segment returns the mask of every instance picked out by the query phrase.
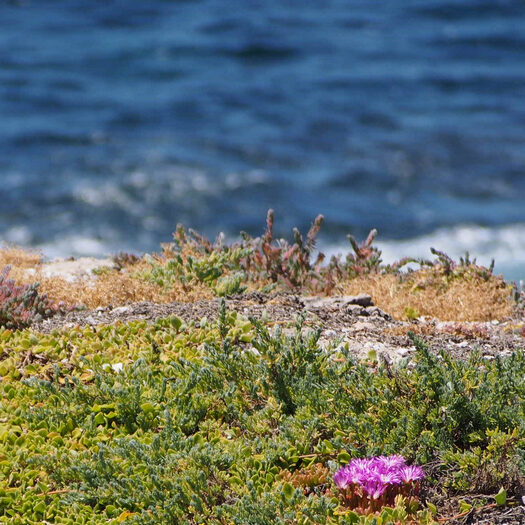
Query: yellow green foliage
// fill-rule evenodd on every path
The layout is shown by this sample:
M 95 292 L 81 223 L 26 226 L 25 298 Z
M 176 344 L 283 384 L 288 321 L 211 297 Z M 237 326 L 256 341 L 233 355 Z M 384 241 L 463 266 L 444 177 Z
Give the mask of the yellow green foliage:
M 300 319 L 293 336 L 227 310 L 222 305 L 216 323 L 187 323 L 176 317 L 162 319 L 151 325 L 143 322 L 71 329 L 42 334 L 27 330 L 0 330 L 0 523 L 154 523 L 266 525 L 311 524 L 433 523 L 441 512 L 425 499 L 435 497 L 433 487 L 444 487 L 452 493 L 497 492 L 494 487 L 504 486 L 510 501 L 524 488 L 525 415 L 525 355 L 520 351 L 508 358 L 486 361 L 476 354 L 466 361 L 457 361 L 444 354 L 434 357 L 419 341 L 413 367 L 404 362 L 394 366 L 356 362 L 344 347 L 321 348 L 318 331 L 305 332 Z M 429 470 L 418 501 L 397 500 L 395 509 L 384 508 L 375 516 L 361 516 L 340 504 L 332 474 L 350 458 L 397 453 Z

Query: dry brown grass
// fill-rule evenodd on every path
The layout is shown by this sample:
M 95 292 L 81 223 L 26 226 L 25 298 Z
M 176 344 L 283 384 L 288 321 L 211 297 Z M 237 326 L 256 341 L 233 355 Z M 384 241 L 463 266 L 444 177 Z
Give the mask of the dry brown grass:
M 201 284 L 195 284 L 190 287 L 184 287 L 180 284 L 176 284 L 168 290 L 151 283 L 147 282 L 127 273 L 119 272 L 115 270 L 102 274 L 90 281 L 76 281 L 72 283 L 58 277 L 46 278 L 41 279 L 41 290 L 57 301 L 64 301 L 70 304 L 83 304 L 90 308 L 123 305 L 143 301 L 162 303 L 174 301 L 187 302 L 193 302 L 204 299 L 211 299 L 213 295 L 209 287 Z
M 370 293 L 375 304 L 395 318 L 404 320 L 413 316 L 430 316 L 445 321 L 489 321 L 495 319 L 502 319 L 512 315 L 513 308 L 510 298 L 510 291 L 507 285 L 495 279 L 487 280 L 453 280 L 446 286 L 428 286 L 421 288 L 411 282 L 400 282 L 395 275 L 376 275 L 357 278 L 342 284 L 345 294 Z M 207 285 L 195 283 L 186 287 L 176 283 L 168 290 L 143 280 L 131 274 L 112 270 L 99 276 L 91 282 L 81 281 L 71 283 L 57 277 L 40 279 L 42 291 L 48 293 L 51 298 L 65 301 L 70 304 L 81 303 L 90 308 L 101 306 L 127 304 L 140 301 L 168 302 L 173 301 L 190 302 L 213 298 L 213 292 Z
M 471 276 L 467 278 L 453 278 L 448 282 L 441 277 L 433 274 L 432 270 L 425 269 L 415 272 L 403 280 L 393 274 L 363 276 L 344 283 L 343 288 L 346 294 L 368 293 L 372 296 L 374 303 L 397 319 L 402 320 L 416 316 L 426 316 L 435 317 L 443 321 L 486 321 L 505 318 L 513 314 L 513 305 L 510 298 L 510 288 L 501 278 L 491 277 L 488 281 L 478 276 Z
M 39 291 L 47 294 L 54 301 L 62 301 L 69 305 L 83 304 L 89 308 L 122 305 L 134 302 L 147 301 L 162 303 L 173 301 L 192 302 L 202 299 L 211 299 L 213 294 L 207 286 L 197 283 L 187 287 L 177 284 L 168 290 L 140 279 L 132 274 L 135 270 L 144 269 L 145 263 L 141 262 L 123 271 L 108 269 L 101 272 L 96 278 L 79 280 L 72 282 L 57 276 L 49 277 L 42 275 L 42 253 L 12 246 L 0 249 L 0 269 L 8 265 L 12 266 L 8 277 L 15 280 L 19 284 L 40 283 Z M 29 273 L 30 268 L 35 271 Z
M 42 259 L 42 254 L 38 251 L 29 250 L 15 246 L 8 245 L 1 248 L 0 251 L 0 266 L 10 265 L 22 268 L 30 268 L 34 267 L 40 263 Z
M 42 260 L 42 255 L 39 251 L 29 250 L 10 245 L 0 248 L 0 270 L 6 266 L 12 266 L 8 278 L 21 282 L 26 282 L 25 278 L 27 269 L 38 267 Z

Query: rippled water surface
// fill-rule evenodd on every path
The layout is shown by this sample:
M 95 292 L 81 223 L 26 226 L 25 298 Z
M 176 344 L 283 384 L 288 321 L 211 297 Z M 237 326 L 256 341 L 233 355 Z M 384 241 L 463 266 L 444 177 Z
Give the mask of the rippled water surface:
M 306 229 L 317 212 L 326 215 L 323 243 L 341 245 L 347 232 L 361 237 L 376 226 L 393 257 L 408 238 L 442 242 L 438 247 L 460 251 L 467 248 L 486 256 L 495 251 L 501 263 L 525 267 L 525 3 L 520 1 L 395 1 L 372 4 L 368 1 L 284 2 L 186 1 L 151 0 L 147 2 L 30 0 L 0 4 L 0 239 L 45 248 L 50 254 L 105 253 L 119 249 L 152 250 L 169 238 L 178 221 L 212 235 L 221 229 L 232 235 L 243 229 L 255 234 L 262 231 L 266 208 L 275 207 L 280 233 L 286 234 L 294 224 Z

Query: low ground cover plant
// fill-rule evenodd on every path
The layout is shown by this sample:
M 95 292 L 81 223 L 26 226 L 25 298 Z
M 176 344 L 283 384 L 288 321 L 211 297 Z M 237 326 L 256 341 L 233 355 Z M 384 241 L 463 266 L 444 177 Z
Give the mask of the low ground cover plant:
M 322 349 L 318 330 L 306 330 L 300 317 L 294 327 L 281 328 L 228 311 L 223 303 L 216 322 L 186 323 L 175 316 L 149 324 L 142 322 L 70 329 L 43 334 L 25 330 L 0 330 L 0 523 L 91 523 L 272 524 L 433 523 L 447 515 L 442 504 L 452 497 L 475 495 L 480 503 L 493 502 L 503 486 L 506 505 L 517 502 L 525 487 L 525 355 L 522 351 L 489 361 L 476 353 L 463 362 L 443 353 L 435 356 L 416 338 L 416 354 L 411 364 L 405 360 L 395 366 L 375 361 L 357 362 L 343 345 Z M 374 471 L 377 462 L 397 462 L 388 487 L 379 495 L 382 485 L 349 491 L 352 468 L 360 465 Z M 362 500 L 350 503 L 357 493 Z
M 11 267 L 6 265 L 0 272 L 0 326 L 17 329 L 26 327 L 34 323 L 50 317 L 58 313 L 64 313 L 68 310 L 63 302 L 56 303 L 48 298 L 47 294 L 39 294 L 39 283 L 35 283 L 22 285 L 17 285 L 14 279 L 8 279 Z

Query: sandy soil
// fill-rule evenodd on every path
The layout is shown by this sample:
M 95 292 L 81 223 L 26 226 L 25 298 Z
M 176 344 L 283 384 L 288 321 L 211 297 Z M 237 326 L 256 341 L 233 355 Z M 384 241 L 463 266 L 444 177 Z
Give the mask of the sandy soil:
M 70 282 L 80 279 L 92 278 L 95 277 L 93 272 L 96 268 L 109 267 L 114 266 L 114 262 L 109 258 L 102 259 L 90 257 L 83 257 L 76 259 L 56 259 L 46 262 L 39 266 L 39 270 L 44 277 L 61 277 L 67 281 Z M 26 271 L 28 275 L 36 273 L 36 269 L 31 268 Z

